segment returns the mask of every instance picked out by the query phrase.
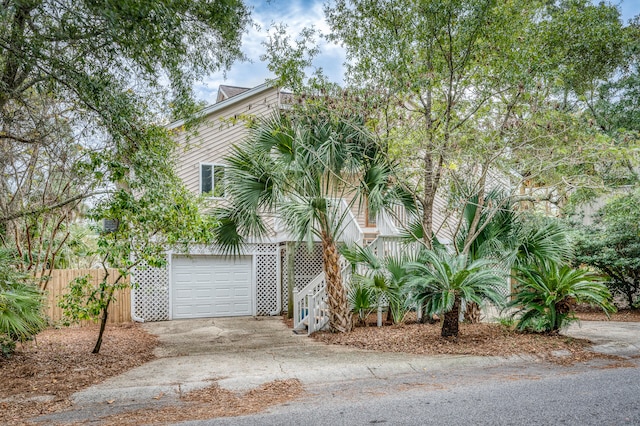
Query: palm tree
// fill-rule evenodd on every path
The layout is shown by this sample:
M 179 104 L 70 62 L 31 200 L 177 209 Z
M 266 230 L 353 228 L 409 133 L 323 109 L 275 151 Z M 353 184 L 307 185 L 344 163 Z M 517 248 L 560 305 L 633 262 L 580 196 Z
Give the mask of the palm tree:
M 466 251 L 469 261 L 481 259 L 492 259 L 499 262 L 505 270 L 552 262 L 560 264 L 569 260 L 571 248 L 566 230 L 557 220 L 528 217 L 523 213 L 517 211 L 513 200 L 498 190 L 492 190 L 485 195 L 485 207 L 481 210 L 476 233 Z M 478 196 L 471 196 L 465 203 L 461 218 L 461 228 L 456 239 L 456 248 L 458 252 L 463 252 L 469 238 L 469 229 L 478 209 Z M 479 306 L 474 303 L 468 303 L 465 310 L 465 319 L 475 323 L 479 319 Z
M 338 242 L 348 222 L 351 207 L 368 205 L 370 211 L 377 212 L 385 201 L 385 188 L 389 185 L 392 168 L 386 162 L 380 146 L 364 124 L 363 117 L 342 115 L 318 105 L 311 104 L 303 107 L 302 112 L 295 110 L 258 120 L 250 130 L 248 138 L 228 158 L 226 193 L 229 204 L 216 210 L 221 224 L 214 232 L 220 245 L 237 252 L 247 237 L 260 237 L 268 233 L 266 217 L 276 217 L 296 241 L 321 241 L 330 315 L 330 328 L 334 331 L 346 332 L 352 330 L 352 320 L 346 293 L 342 281 L 338 247 Z
M 430 315 L 444 313 L 441 335 L 445 337 L 458 337 L 460 308 L 462 301 L 480 303 L 486 299 L 501 307 L 504 300 L 502 288 L 506 286 L 506 275 L 501 270 L 496 268 L 496 263 L 485 259 L 469 261 L 468 256 L 460 254 L 450 254 L 443 250 L 432 251 L 427 250 L 422 253 L 421 261 L 409 264 L 408 269 L 412 276 L 408 279 L 413 299 L 417 302 L 424 305 L 426 313 Z
M 396 324 L 402 322 L 410 307 L 407 298 L 407 282 L 408 276 L 406 265 L 417 260 L 415 256 L 408 253 L 397 255 L 388 255 L 378 259 L 370 246 L 364 247 L 356 246 L 342 251 L 343 255 L 352 265 L 354 272 L 358 265 L 364 266 L 365 271 L 360 274 L 355 273 L 352 278 L 357 288 L 367 288 L 376 308 L 386 302 L 389 306 L 388 317 Z
M 13 349 L 16 341 L 25 341 L 30 339 L 43 329 L 46 325 L 46 321 L 43 315 L 43 295 L 28 274 L 18 271 L 14 266 L 16 262 L 11 253 L 3 249 L 0 253 L 0 351 L 7 356 Z
M 531 267 L 519 268 L 516 275 L 518 283 L 514 297 L 508 306 L 518 308 L 512 315 L 519 318 L 517 326 L 520 330 L 530 329 L 536 331 L 542 331 L 556 333 L 564 326 L 575 320 L 573 314 L 576 304 L 587 303 L 601 308 L 607 313 L 615 311 L 615 307 L 611 304 L 611 296 L 601 277 L 590 271 L 581 270 L 548 262 Z

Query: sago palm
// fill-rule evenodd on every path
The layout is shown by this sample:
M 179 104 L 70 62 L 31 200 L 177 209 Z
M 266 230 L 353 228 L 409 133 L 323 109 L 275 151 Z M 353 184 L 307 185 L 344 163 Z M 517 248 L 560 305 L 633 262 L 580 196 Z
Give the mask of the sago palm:
M 509 306 L 517 309 L 512 315 L 518 319 L 517 329 L 550 332 L 557 332 L 562 328 L 575 320 L 574 311 L 577 304 L 586 303 L 603 309 L 606 313 L 613 312 L 615 308 L 611 303 L 611 295 L 599 276 L 590 271 L 574 269 L 568 266 L 559 266 L 552 262 L 526 268 L 518 268 L 516 276 L 518 283 L 514 297 Z
M 417 303 L 423 304 L 428 315 L 439 314 L 444 314 L 441 335 L 445 337 L 458 337 L 460 308 L 462 301 L 479 303 L 488 300 L 499 306 L 503 305 L 504 297 L 504 288 L 506 284 L 506 276 L 502 270 L 496 268 L 495 262 L 484 259 L 470 261 L 466 255 L 460 255 L 450 254 L 442 250 L 436 251 L 423 251 L 420 262 L 415 262 L 408 265 L 408 269 L 412 276 L 408 279 L 412 296 Z
M 226 247 L 237 251 L 247 237 L 261 237 L 269 233 L 268 218 L 278 220 L 294 240 L 310 242 L 318 239 L 322 244 L 324 269 L 327 285 L 330 325 L 331 330 L 345 332 L 351 330 L 352 322 L 346 291 L 342 282 L 338 248 L 338 243 L 350 219 L 350 209 L 367 205 L 375 213 L 384 201 L 385 188 L 389 185 L 391 168 L 385 162 L 378 143 L 364 125 L 362 118 L 342 115 L 313 104 L 300 111 L 290 111 L 259 120 L 250 130 L 249 136 L 228 158 L 226 193 L 228 197 L 228 206 L 216 210 L 221 224 L 216 230 L 217 240 Z

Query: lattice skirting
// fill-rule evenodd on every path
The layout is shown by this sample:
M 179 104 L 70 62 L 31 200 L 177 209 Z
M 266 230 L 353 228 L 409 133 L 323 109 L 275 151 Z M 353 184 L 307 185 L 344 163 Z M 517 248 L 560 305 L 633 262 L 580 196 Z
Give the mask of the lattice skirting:
M 295 287 L 299 290 L 306 286 L 310 281 L 320 274 L 323 270 L 322 251 L 322 247 L 320 243 L 313 244 L 311 251 L 306 243 L 302 243 L 297 246 L 293 252 L 294 258 L 294 277 Z M 282 297 L 283 311 L 286 312 L 288 308 L 288 298 L 289 300 L 287 266 L 289 253 L 285 250 L 281 257 L 282 267 L 281 265 L 282 275 Z
M 152 268 L 144 264 L 133 270 L 131 281 L 133 286 L 131 299 L 132 309 L 132 317 L 134 320 L 155 321 L 169 320 L 169 272 L 168 268 Z
M 132 294 L 132 310 L 134 319 L 149 321 L 170 320 L 170 272 L 171 256 L 175 254 L 206 255 L 221 255 L 224 253 L 216 246 L 192 246 L 189 253 L 167 252 L 168 265 L 164 268 L 153 268 L 143 265 L 133 271 L 132 282 L 134 288 Z M 281 272 L 282 256 L 279 244 L 249 244 L 242 255 L 253 255 L 255 262 L 255 284 L 256 290 L 255 311 L 257 315 L 268 315 L 286 308 L 287 296 L 285 292 L 280 298 L 281 286 Z M 300 271 L 311 274 L 312 272 L 305 266 L 300 266 Z M 300 259 L 305 257 L 302 253 Z

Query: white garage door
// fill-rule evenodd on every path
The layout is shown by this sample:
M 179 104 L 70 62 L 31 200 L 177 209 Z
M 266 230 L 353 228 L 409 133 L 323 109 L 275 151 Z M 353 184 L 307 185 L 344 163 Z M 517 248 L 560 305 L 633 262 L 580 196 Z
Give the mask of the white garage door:
M 235 257 L 213 256 L 174 256 L 172 260 L 172 310 L 174 319 L 185 318 L 197 318 L 252 315 L 252 258 L 248 256 Z

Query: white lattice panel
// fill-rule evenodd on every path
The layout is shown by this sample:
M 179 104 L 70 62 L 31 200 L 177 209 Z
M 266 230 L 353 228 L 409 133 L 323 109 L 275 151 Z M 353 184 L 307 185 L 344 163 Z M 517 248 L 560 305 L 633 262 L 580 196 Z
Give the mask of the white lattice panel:
M 133 310 L 134 316 L 145 321 L 160 321 L 169 319 L 169 301 L 168 278 L 168 268 L 151 268 L 144 265 L 133 270 L 132 279 L 134 285 Z
M 300 290 L 304 287 L 323 271 L 322 248 L 321 244 L 315 244 L 310 252 L 308 245 L 303 243 L 297 246 L 295 250 L 294 265 L 294 271 L 295 287 Z M 288 309 L 288 291 L 287 268 L 287 257 L 291 254 L 287 253 L 282 257 L 282 295 L 283 312 Z
M 277 253 L 273 254 L 262 254 L 256 255 L 256 315 L 268 315 L 274 312 L 280 312 L 281 308 L 278 305 L 279 280 L 278 279 L 278 260 Z

